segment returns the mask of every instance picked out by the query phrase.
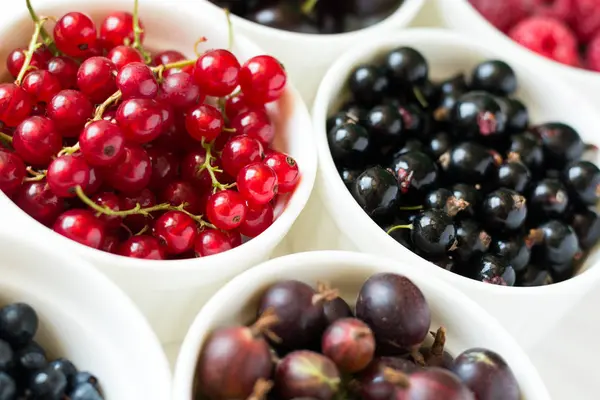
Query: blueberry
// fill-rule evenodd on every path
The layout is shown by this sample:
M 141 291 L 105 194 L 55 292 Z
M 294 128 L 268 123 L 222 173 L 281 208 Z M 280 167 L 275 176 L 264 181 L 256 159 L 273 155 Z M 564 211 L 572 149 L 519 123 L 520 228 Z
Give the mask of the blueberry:
M 38 327 L 38 318 L 34 309 L 26 303 L 15 303 L 6 306 L 0 309 L 0 337 L 8 342 L 12 345 L 17 347 L 25 345 L 33 339 Z
M 488 60 L 477 65 L 472 72 L 471 81 L 471 88 L 474 90 L 479 90 L 489 92 L 498 95 L 509 95 L 516 91 L 517 87 L 517 80 L 514 70 L 505 62 L 498 60 Z
M 76 386 L 74 390 L 69 395 L 70 400 L 102 400 L 103 398 L 96 387 L 89 383 L 83 383 L 77 386 Z
M 4 372 L 0 372 L 0 400 L 15 400 L 17 395 L 17 388 L 16 384 L 14 380 L 11 376 Z
M 67 377 L 60 371 L 47 366 L 47 367 L 34 373 L 31 378 L 29 386 L 29 389 L 34 398 L 48 400 L 60 400 L 64 397 L 67 387 Z

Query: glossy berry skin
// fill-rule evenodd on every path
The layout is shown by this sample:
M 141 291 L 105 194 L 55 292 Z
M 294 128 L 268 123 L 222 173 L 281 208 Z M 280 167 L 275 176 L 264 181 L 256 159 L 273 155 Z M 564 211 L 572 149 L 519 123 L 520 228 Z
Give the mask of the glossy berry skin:
M 241 169 L 237 176 L 237 187 L 240 194 L 250 203 L 254 205 L 264 205 L 271 201 L 277 193 L 278 185 L 277 176 L 271 168 L 261 162 L 248 165 Z
M 125 66 L 132 63 L 139 63 L 143 62 L 143 57 L 139 51 L 131 47 L 122 45 L 115 47 L 109 51 L 106 57 L 114 64 L 118 72 Z
M 31 96 L 21 87 L 13 83 L 2 83 L 0 86 L 0 122 L 9 127 L 14 127 L 21 123 L 30 113 L 33 107 Z
M 360 65 L 354 69 L 351 73 L 348 84 L 350 89 L 356 100 L 361 105 L 369 108 L 379 104 L 390 87 L 390 82 L 383 69 L 370 65 Z
M 245 219 L 247 211 L 247 207 L 242 196 L 238 192 L 231 190 L 223 190 L 211 195 L 208 199 L 206 210 L 206 215 L 209 221 L 219 229 L 226 230 L 232 230 L 237 228 L 242 224 Z
M 492 139 L 503 135 L 506 124 L 506 116 L 503 112 L 497 100 L 488 93 L 476 91 L 467 93 L 460 97 L 454 107 L 451 114 L 451 119 L 456 135 L 465 136 L 481 140 L 486 139 Z
M 195 187 L 190 183 L 178 180 L 169 183 L 164 189 L 161 194 L 161 202 L 168 203 L 176 207 L 185 203 L 186 205 L 183 209 L 193 214 L 201 214 L 204 212 L 205 204 L 204 199 Z
M 109 166 L 117 162 L 124 153 L 125 137 L 120 127 L 117 125 L 104 120 L 98 120 L 86 125 L 79 138 L 79 142 L 82 153 L 89 164 L 95 166 Z
M 590 206 L 577 211 L 573 216 L 570 225 L 576 233 L 581 247 L 582 249 L 587 250 L 594 246 L 600 239 L 600 215 L 594 206 Z
M 121 91 L 123 100 L 136 98 L 145 99 L 154 99 L 158 93 L 159 86 L 152 70 L 142 62 L 137 62 L 133 63 L 129 63 L 119 70 L 118 74 L 116 77 L 116 88 Z
M 245 94 L 241 93 L 234 97 L 228 97 L 225 102 L 225 114 L 230 120 L 234 118 L 241 113 L 247 111 L 251 109 L 256 108 L 260 109 L 265 107 L 263 107 L 249 104 L 246 100 L 244 95 Z
M 197 59 L 194 69 L 194 76 L 195 80 L 202 92 L 208 96 L 219 97 L 223 97 L 231 94 L 238 85 L 241 66 L 235 55 L 224 49 L 219 49 L 206 52 Z
M 24 183 L 22 187 L 18 192 L 14 200 L 19 207 L 30 216 L 39 222 L 49 227 L 64 210 L 65 206 L 64 200 L 52 192 L 45 180 L 37 182 L 30 182 Z
M 110 14 L 103 20 L 99 30 L 99 37 L 104 47 L 109 50 L 115 47 L 126 44 L 127 41 L 130 45 L 134 42 L 133 15 L 127 12 L 118 11 Z M 142 21 L 138 21 L 139 24 L 142 31 L 140 39 L 142 43 L 144 38 Z
M 400 47 L 389 52 L 386 56 L 384 64 L 387 72 L 394 84 L 400 86 L 408 84 L 414 85 L 423 83 L 427 78 L 429 69 L 427 62 L 421 53 L 414 49 L 409 47 Z
M 249 59 L 241 68 L 239 74 L 239 82 L 241 89 L 245 96 L 246 101 L 252 104 L 262 105 L 279 99 L 284 93 L 287 80 L 286 72 L 281 64 L 274 57 L 266 55 L 261 55 Z
M 146 208 L 154 206 L 157 204 L 156 198 L 154 194 L 151 190 L 146 188 L 138 192 L 127 195 L 120 195 L 120 208 L 124 210 L 129 210 L 135 208 L 138 203 L 142 208 Z M 153 220 L 149 217 L 139 214 L 127 216 L 124 220 L 124 223 L 128 228 L 134 232 L 138 232 L 144 228 L 148 224 Z
M 21 347 L 33 340 L 39 325 L 39 320 L 36 312 L 32 307 L 25 303 L 14 303 L 5 306 L 0 309 L 0 336 L 5 341 L 9 343 L 14 347 Z
M 233 248 L 228 236 L 220 230 L 210 229 L 205 229 L 198 234 L 195 240 L 194 247 L 194 252 L 197 257 L 204 257 L 225 252 Z
M 411 239 L 414 246 L 423 252 L 431 256 L 440 256 L 444 254 L 456 245 L 456 229 L 451 218 L 443 210 L 427 210 L 417 216 L 413 222 L 411 234 Z
M 472 269 L 472 278 L 479 281 L 492 284 L 504 286 L 514 286 L 516 279 L 516 275 L 515 270 L 502 259 L 492 254 L 485 254 L 479 259 L 474 261 Z
M 359 205 L 370 217 L 376 220 L 384 219 L 389 216 L 394 214 L 398 205 L 400 200 L 401 192 L 396 179 L 392 173 L 378 166 L 367 169 L 357 178 L 352 188 L 352 194 Z
M 392 169 L 396 176 L 401 193 L 409 199 L 421 201 L 424 195 L 437 184 L 438 174 L 438 169 L 435 163 L 425 154 L 418 151 L 414 151 L 402 155 L 394 159 L 392 163 Z
M 151 178 L 152 166 L 150 158 L 145 150 L 140 147 L 132 145 L 126 145 L 123 156 L 119 162 L 114 165 L 109 169 L 105 171 L 105 178 L 115 189 L 130 194 L 138 192 L 145 188 L 149 183 Z
M 457 248 L 452 254 L 460 261 L 466 263 L 475 257 L 482 255 L 488 251 L 492 238 L 486 231 L 482 229 L 476 221 L 469 219 L 467 219 L 456 223 Z
M 100 249 L 104 243 L 105 235 L 105 226 L 91 211 L 80 209 L 72 209 L 60 215 L 54 224 L 52 229 L 59 234 L 79 243 L 95 249 Z
M 14 378 L 5 372 L 0 372 L 0 397 L 7 399 L 12 399 L 16 398 L 17 394 L 17 386 L 15 382 Z
M 575 194 L 575 199 L 586 205 L 593 205 L 597 203 L 600 198 L 600 169 L 594 164 L 588 161 L 578 161 L 568 166 L 564 173 L 564 181 L 571 193 Z
M 339 371 L 335 364 L 325 356 L 315 352 L 305 350 L 301 350 L 290 353 L 282 359 L 275 369 L 275 382 L 276 390 L 281 399 L 316 398 L 318 399 L 329 400 L 333 399 L 338 390 L 341 380 Z
M 467 350 L 456 357 L 451 369 L 458 377 L 474 394 L 478 400 L 491 400 L 499 398 L 510 400 L 517 400 L 521 399 L 521 395 L 518 383 L 512 371 L 503 358 L 495 352 L 479 348 L 475 348 Z
M 58 49 L 67 56 L 78 58 L 84 57 L 97 46 L 97 30 L 93 21 L 85 14 L 78 12 L 70 12 L 61 17 L 54 27 L 54 40 Z
M 89 181 L 90 169 L 83 159 L 77 158 L 71 155 L 66 155 L 57 158 L 49 165 L 47 173 L 47 179 L 49 187 L 57 196 L 67 198 L 76 196 L 75 189 L 79 185 L 84 191 Z
M 431 322 L 431 312 L 423 293 L 406 277 L 391 273 L 380 273 L 372 276 L 364 283 L 359 292 L 356 304 L 356 318 L 366 323 L 373 330 L 378 346 L 389 346 L 397 351 L 409 349 L 416 345 L 420 345 L 427 336 Z
M 190 136 L 196 140 L 199 141 L 205 140 L 206 142 L 210 142 L 216 139 L 218 135 L 222 132 L 224 125 L 223 117 L 220 111 L 216 108 L 210 105 L 202 104 L 188 110 L 185 120 L 186 129 Z
M 472 72 L 471 81 L 471 87 L 473 90 L 484 91 L 503 96 L 509 95 L 516 91 L 517 87 L 517 80 L 514 70 L 505 62 L 498 60 L 487 60 L 477 65 Z
M 272 152 L 265 157 L 263 163 L 271 168 L 277 174 L 278 188 L 278 193 L 288 193 L 293 191 L 297 185 L 300 179 L 300 171 L 297 162 L 292 157 L 280 152 Z
M 77 85 L 81 92 L 89 98 L 92 102 L 97 104 L 101 103 L 117 91 L 117 86 L 115 82 L 115 74 L 117 70 L 114 64 L 107 57 L 92 57 L 85 60 L 81 65 L 77 74 Z
M 398 393 L 398 387 L 385 379 L 385 371 L 390 368 L 396 371 L 408 374 L 415 372 L 419 369 L 413 361 L 404 358 L 398 357 L 376 357 L 373 361 L 367 368 L 359 373 L 357 377 L 360 383 L 360 391 L 361 399 L 369 400 L 392 399 L 394 395 Z
M 497 187 L 505 187 L 522 193 L 527 189 L 532 179 L 532 175 L 528 167 L 518 160 L 510 160 L 498 167 L 497 176 Z
M 164 131 L 163 110 L 160 104 L 154 100 L 137 98 L 123 101 L 116 112 L 116 120 L 123 131 L 127 141 L 142 144 L 150 142 L 156 139 Z
M 504 235 L 501 237 L 497 237 L 492 240 L 490 247 L 490 253 L 506 261 L 506 263 L 514 269 L 517 275 L 524 273 L 531 260 L 531 247 L 532 245 L 529 240 L 521 235 Z
M 332 360 L 341 371 L 348 373 L 355 373 L 361 371 L 366 368 L 373 359 L 375 352 L 375 339 L 373 333 L 367 324 L 355 318 L 347 318 L 336 321 L 326 329 L 323 335 L 321 348 L 324 355 Z
M 506 133 L 517 134 L 523 132 L 528 128 L 529 122 L 529 114 L 525 105 L 520 101 L 514 98 L 498 97 L 496 98 L 506 116 L 507 121 L 506 124 Z
M 102 207 L 116 212 L 121 211 L 120 204 L 120 200 L 118 196 L 114 193 L 110 192 L 102 192 L 98 193 L 91 197 L 92 201 Z M 117 216 L 103 214 L 96 217 L 106 224 L 107 229 L 118 229 L 122 222 L 122 218 Z
M 152 165 L 151 179 L 149 185 L 150 188 L 154 190 L 159 190 L 164 188 L 178 177 L 179 173 L 179 165 L 180 163 L 178 157 L 173 152 L 167 151 L 169 150 L 158 146 L 146 147 L 146 151 L 150 158 Z
M 479 207 L 479 205 L 481 202 L 481 193 L 474 186 L 462 183 L 459 183 L 452 186 L 452 191 L 455 198 L 459 200 L 463 200 L 469 203 L 469 206 L 464 210 L 458 214 L 459 216 L 463 215 L 474 216 Z
M 548 218 L 557 218 L 563 215 L 566 211 L 570 203 L 567 190 L 560 180 L 552 178 L 548 178 L 539 181 L 532 185 L 531 191 L 528 197 L 528 208 L 532 216 L 539 219 Z
M 433 136 L 427 145 L 426 152 L 432 156 L 434 160 L 438 160 L 443 154 L 451 150 L 453 145 L 451 135 L 445 132 L 439 132 Z
M 539 227 L 543 233 L 543 241 L 538 250 L 541 251 L 541 257 L 545 263 L 555 265 L 564 265 L 580 258 L 581 256 L 577 235 L 572 227 L 559 220 L 550 220 Z
M 533 133 L 541 139 L 544 149 L 546 165 L 556 168 L 561 168 L 576 160 L 580 159 L 585 149 L 585 145 L 580 136 L 572 127 L 563 123 L 553 122 L 536 126 L 532 129 Z
M 369 133 L 372 140 L 379 146 L 394 145 L 394 146 L 400 144 L 405 135 L 404 130 L 404 123 L 402 117 L 397 108 L 391 105 L 381 105 L 375 107 L 367 114 L 365 126 Z
M 172 50 L 166 50 L 158 53 L 154 56 L 153 61 L 153 65 L 157 66 L 163 64 L 161 65 L 165 65 L 188 59 L 180 51 Z M 187 66 L 182 68 L 171 68 L 164 71 L 163 76 L 164 77 L 181 72 L 185 72 L 193 76 L 194 66 Z
M 88 182 L 84 190 L 87 195 L 92 194 L 98 191 L 100 187 L 104 182 L 104 178 L 99 169 L 95 167 L 88 165 L 90 171 L 89 176 Z M 81 152 L 77 152 L 71 155 L 87 163 Z
M 172 255 L 176 255 L 184 253 L 192 249 L 197 235 L 197 229 L 196 222 L 190 216 L 178 211 L 168 211 L 157 219 L 153 227 L 154 236 L 158 238 L 168 254 Z
M 275 132 L 268 115 L 265 110 L 254 109 L 241 113 L 232 120 L 230 124 L 235 131 L 235 135 L 247 135 L 260 141 L 263 146 L 270 146 L 275 136 Z
M 328 134 L 328 138 L 329 146 L 332 156 L 338 165 L 362 164 L 370 152 L 371 142 L 369 134 L 364 127 L 355 123 L 344 123 L 331 129 Z
M 251 163 L 260 162 L 264 155 L 262 146 L 259 141 L 246 135 L 241 135 L 239 136 L 235 136 L 228 140 L 223 149 L 221 157 L 224 171 L 231 176 L 237 176 L 240 170 Z
M 67 378 L 62 372 L 55 370 L 48 366 L 43 369 L 33 373 L 30 379 L 29 385 L 29 389 L 32 395 L 36 398 L 49 398 L 56 399 L 62 396 L 67 388 Z
M 483 201 L 481 210 L 482 216 L 485 226 L 492 230 L 518 230 L 524 223 L 528 213 L 528 209 L 525 198 L 517 192 L 509 189 L 501 188 L 489 194 Z
M 20 73 L 25 61 L 25 48 L 19 48 L 10 52 L 7 58 L 6 62 L 6 66 L 9 73 L 16 79 Z M 43 70 L 46 66 L 44 61 L 40 55 L 36 52 L 34 52 L 31 60 L 29 65 L 36 68 L 33 70 Z M 27 73 L 27 74 L 31 73 L 32 71 Z
M 204 148 L 199 147 L 188 152 L 183 158 L 181 162 L 181 175 L 182 179 L 191 183 L 201 191 L 207 191 L 212 188 L 212 181 L 207 169 L 202 167 L 206 161 L 206 152 Z M 216 167 L 220 167 L 220 159 L 211 158 L 211 166 Z M 215 176 L 219 181 L 223 177 L 223 173 L 215 172 Z
M 58 79 L 61 85 L 62 89 L 74 89 L 76 86 L 79 66 L 75 60 L 65 56 L 52 57 L 48 62 L 47 70 Z
M 269 204 L 265 204 L 264 206 L 258 207 L 254 205 L 248 208 L 244 221 L 239 228 L 239 232 L 244 236 L 252 238 L 258 236 L 273 224 L 274 216 L 273 207 Z
M 405 391 L 401 392 L 401 398 L 412 400 L 436 400 L 440 399 L 449 400 L 477 400 L 472 392 L 452 373 L 442 368 L 428 368 L 415 372 L 409 376 L 409 386 Z
M 53 120 L 57 128 L 64 137 L 74 137 L 78 136 L 83 128 L 94 112 L 94 107 L 90 101 L 83 93 L 73 90 L 63 90 L 53 97 L 48 105 L 47 112 L 48 117 Z
M 541 139 L 529 132 L 521 134 L 513 135 L 510 140 L 509 150 L 509 154 L 514 154 L 518 156 L 519 160 L 525 164 L 530 169 L 532 173 L 538 173 L 542 170 L 545 163 L 545 158 Z
M 21 158 L 14 153 L 7 150 L 0 149 L 0 190 L 6 194 L 9 195 L 13 194 L 22 184 L 26 173 L 26 169 L 25 164 Z
M 442 169 L 446 170 L 449 176 L 458 181 L 468 183 L 484 183 L 490 179 L 495 175 L 496 168 L 499 163 L 494 154 L 489 149 L 474 142 L 464 142 L 454 147 L 450 153 L 446 153 L 440 158 L 440 162 Z
M 34 70 L 27 74 L 23 80 L 22 87 L 31 97 L 34 103 L 48 103 L 62 88 L 59 80 L 54 75 L 47 71 L 43 70 Z
M 171 74 L 164 78 L 162 83 L 160 85 L 160 92 L 159 97 L 160 101 L 168 104 L 175 109 L 185 110 L 204 100 L 204 96 L 201 96 L 200 89 L 193 79 L 192 75 L 185 72 L 181 72 L 176 74 Z
M 13 135 L 13 146 L 16 152 L 26 163 L 38 166 L 43 166 L 47 165 L 62 147 L 62 139 L 54 123 L 49 119 L 45 117 L 34 116 L 26 119 L 17 127 Z
M 166 255 L 162 245 L 160 244 L 159 240 L 151 236 L 145 235 L 141 235 L 137 236 L 133 236 L 120 245 L 119 250 L 119 254 L 123 256 L 134 258 L 150 260 L 162 260 L 166 259 Z

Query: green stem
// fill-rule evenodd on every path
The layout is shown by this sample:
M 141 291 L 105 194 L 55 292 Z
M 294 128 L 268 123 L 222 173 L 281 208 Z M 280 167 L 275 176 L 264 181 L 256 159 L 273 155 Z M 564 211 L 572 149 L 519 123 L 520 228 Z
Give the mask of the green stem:
M 422 205 L 417 205 L 419 206 L 411 206 L 399 207 L 399 210 L 404 211 L 416 211 L 424 209 Z
M 5 133 L 0 131 L 0 139 L 4 140 L 5 141 L 11 143 L 13 142 L 13 137 Z
M 46 176 L 47 171 L 45 170 L 44 170 L 40 172 L 36 171 L 30 166 L 26 167 L 26 172 L 33 176 L 27 177 L 23 179 L 23 181 L 28 182 L 40 181 L 44 179 Z
M 413 92 L 417 100 L 421 105 L 424 108 L 428 108 L 429 105 L 421 89 L 416 86 L 414 87 L 413 88 Z
M 409 224 L 405 225 L 398 225 L 394 226 L 387 231 L 387 233 L 388 235 L 400 229 L 413 229 L 413 225 L 412 224 Z
M 43 25 L 48 19 L 47 18 L 43 18 L 37 22 L 36 21 L 34 33 L 32 36 L 28 49 L 25 52 L 24 50 L 25 58 L 23 65 L 15 82 L 15 84 L 20 85 L 26 73 L 30 66 L 33 54 L 41 45 L 38 41 L 40 36 Z
M 223 172 L 220 170 L 212 166 L 212 160 L 215 158 L 212 154 L 212 143 L 207 144 L 203 142 L 202 145 L 206 152 L 205 160 L 202 166 L 200 167 L 198 172 L 202 172 L 203 170 L 207 170 L 211 178 L 214 193 L 218 190 L 226 190 L 231 188 L 235 186 L 235 183 L 227 185 L 221 184 L 216 177 L 215 172 Z
M 228 50 L 232 50 L 233 49 L 234 41 L 234 36 L 233 27 L 231 19 L 231 13 L 229 9 L 225 8 L 224 10 L 226 17 L 228 29 Z
M 141 41 L 141 36 L 144 31 L 141 28 L 139 24 L 139 12 L 138 14 L 139 6 L 139 0 L 134 0 L 133 20 L 134 40 L 132 47 L 138 50 L 142 55 L 146 64 L 150 64 L 152 60 L 151 56 L 143 47 Z
M 108 107 L 109 107 L 117 102 L 121 99 L 122 95 L 121 91 L 117 91 L 103 102 L 103 103 L 98 106 L 95 112 L 94 116 L 93 121 L 98 121 L 102 119 L 104 114 Z
M 310 15 L 313 11 L 319 0 L 307 0 L 302 4 L 301 9 L 302 13 L 305 15 Z
M 42 39 L 50 52 L 55 56 L 61 55 L 57 48 L 51 36 L 46 30 L 42 27 L 40 32 Z M 33 21 L 37 24 L 40 20 L 32 6 L 30 0 L 26 0 L 26 5 L 30 15 Z

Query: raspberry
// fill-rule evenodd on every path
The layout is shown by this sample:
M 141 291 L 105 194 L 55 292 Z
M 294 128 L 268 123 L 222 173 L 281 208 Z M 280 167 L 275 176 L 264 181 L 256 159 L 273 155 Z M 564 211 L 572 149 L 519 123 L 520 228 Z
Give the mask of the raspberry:
M 568 65 L 575 66 L 579 66 L 579 58 L 577 48 L 577 41 L 572 31 L 564 23 L 559 20 L 554 18 L 537 16 L 526 19 L 511 29 L 509 35 L 514 41 L 535 52 L 546 57 Z
M 571 26 L 581 43 L 585 44 L 592 40 L 597 33 L 600 32 L 600 0 L 573 0 L 573 19 L 571 23 Z
M 531 9 L 530 2 L 533 0 L 469 0 L 472 6 L 485 18 L 498 29 L 504 32 L 506 32 L 517 23 L 528 16 Z
M 589 44 L 586 50 L 586 67 L 591 70 L 600 72 L 600 34 L 599 32 Z
M 568 24 L 571 24 L 574 18 L 574 4 L 575 0 L 533 0 L 532 10 L 534 15 L 556 18 Z

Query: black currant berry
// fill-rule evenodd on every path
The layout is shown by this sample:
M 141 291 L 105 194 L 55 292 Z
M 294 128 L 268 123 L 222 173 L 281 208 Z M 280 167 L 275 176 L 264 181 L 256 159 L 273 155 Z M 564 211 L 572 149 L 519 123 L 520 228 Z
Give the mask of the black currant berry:
M 467 137 L 480 140 L 483 139 L 487 140 L 504 135 L 506 124 L 506 116 L 497 100 L 491 94 L 484 92 L 477 91 L 473 92 L 469 92 L 461 96 L 452 110 L 451 121 L 453 125 L 455 135 L 462 138 Z
M 482 255 L 488 251 L 492 238 L 486 231 L 482 229 L 476 221 L 469 219 L 458 222 L 456 225 L 457 247 L 453 254 L 454 254 L 460 263 L 467 263 L 474 257 Z
M 532 185 L 529 197 L 528 208 L 532 217 L 538 220 L 545 218 L 557 218 L 563 216 L 567 209 L 569 204 L 569 198 L 567 190 L 560 180 L 551 178 L 546 178 Z
M 554 283 L 551 275 L 546 269 L 542 269 L 534 265 L 529 265 L 526 269 L 522 276 L 518 278 L 517 282 L 517 286 L 528 287 L 532 287 L 549 285 Z
M 420 201 L 426 192 L 436 185 L 438 174 L 438 168 L 434 161 L 424 153 L 420 152 L 410 152 L 397 157 L 392 164 L 392 169 L 396 176 L 402 194 L 411 200 L 415 200 Z
M 475 216 L 476 212 L 478 209 L 482 199 L 482 195 L 480 191 L 474 186 L 469 184 L 463 183 L 458 183 L 452 186 L 452 190 L 453 194 L 456 199 L 465 201 L 469 204 L 462 213 L 459 213 L 458 216 L 464 215 L 472 217 Z
M 429 68 L 427 62 L 421 53 L 414 49 L 409 47 L 400 47 L 388 53 L 385 60 L 385 67 L 390 78 L 394 84 L 399 87 L 405 87 L 408 85 L 422 84 L 427 80 Z
M 396 158 L 407 153 L 416 151 L 421 152 L 425 151 L 424 150 L 424 146 L 422 142 L 420 140 L 416 139 L 408 139 L 404 145 L 399 150 L 394 153 L 394 158 Z
M 501 231 L 506 230 L 513 231 L 519 229 L 525 222 L 527 215 L 527 207 L 525 197 L 512 190 L 504 188 L 501 188 L 489 194 L 484 200 L 481 209 L 482 216 L 485 226 L 494 231 Z
M 545 162 L 544 153 L 541 140 L 529 132 L 518 134 L 511 136 L 509 148 L 509 155 L 515 159 L 517 155 L 519 160 L 525 164 L 534 173 L 541 173 Z
M 448 251 L 455 249 L 457 243 L 456 238 L 456 229 L 451 217 L 441 210 L 426 210 L 415 218 L 412 225 L 411 238 L 414 246 L 423 252 L 433 256 L 442 256 Z
M 600 199 L 600 169 L 594 164 L 588 161 L 582 161 L 580 160 L 568 166 L 564 174 L 564 180 L 571 193 L 575 194 L 575 198 L 584 204 L 591 205 L 595 205 Z
M 370 137 L 377 146 L 397 146 L 403 139 L 403 121 L 402 117 L 396 108 L 390 105 L 380 105 L 373 108 L 367 115 L 365 126 L 369 132 Z
M 362 169 L 358 169 L 346 167 L 343 167 L 338 170 L 339 174 L 347 188 L 350 189 L 357 178 L 363 171 Z
M 600 239 L 600 214 L 594 206 L 585 208 L 574 213 L 571 223 L 571 227 L 573 228 L 577 235 L 581 249 L 588 250 L 594 246 Z
M 521 235 L 504 235 L 493 239 L 490 248 L 490 253 L 502 259 L 515 270 L 516 274 L 519 275 L 525 271 L 531 259 L 531 249 L 532 243 L 526 238 Z
M 329 132 L 328 137 L 329 146 L 334 160 L 338 165 L 364 165 L 368 159 L 370 151 L 370 138 L 366 129 L 359 125 L 352 122 L 343 124 L 335 127 Z
M 504 260 L 496 256 L 489 254 L 485 254 L 474 262 L 473 267 L 473 279 L 483 282 L 493 284 L 507 286 L 514 286 L 516 279 L 516 274 L 513 268 L 507 264 Z
M 517 79 L 514 71 L 508 64 L 503 61 L 497 60 L 488 60 L 477 65 L 472 72 L 471 81 L 471 89 L 489 92 L 497 95 L 504 96 L 509 95 L 515 92 L 517 88 Z
M 564 281 L 572 278 L 575 274 L 575 265 L 574 261 L 570 261 L 564 264 L 548 264 L 547 267 L 548 271 L 551 275 L 552 279 L 555 283 Z
M 345 111 L 340 111 L 331 117 L 327 119 L 326 126 L 327 132 L 330 132 L 333 128 L 341 125 L 345 123 L 355 123 L 357 124 L 361 122 L 361 118 L 355 114 Z M 364 120 L 364 114 L 363 117 Z
M 528 128 L 529 122 L 529 116 L 528 111 L 524 104 L 518 99 L 498 97 L 497 100 L 505 114 L 507 119 L 506 126 L 506 132 L 510 134 L 515 133 L 522 133 Z
M 427 115 L 416 105 L 411 103 L 397 108 L 402 117 L 405 134 L 411 137 L 423 137 L 422 135 L 427 134 L 429 129 L 429 120 Z
M 580 159 L 585 149 L 585 145 L 577 132 L 571 127 L 563 123 L 553 122 L 536 126 L 532 129 L 533 133 L 537 135 L 541 139 L 544 149 L 546 165 L 553 168 L 561 168 L 574 161 Z
M 536 233 L 541 236 L 541 243 L 537 246 L 536 250 L 540 253 L 541 259 L 545 264 L 564 265 L 570 263 L 574 260 L 579 260 L 582 254 L 579 245 L 577 235 L 571 227 L 563 222 L 558 220 L 551 220 L 541 225 L 538 230 L 532 232 L 532 236 Z
M 450 216 L 453 217 L 471 205 L 464 200 L 457 199 L 449 189 L 443 188 L 438 188 L 426 194 L 424 201 L 424 209 L 429 210 L 431 209 L 436 210 L 441 210 Z
M 459 73 L 451 77 L 438 83 L 439 92 L 447 94 L 452 93 L 464 93 L 468 91 L 468 85 L 466 81 L 465 73 Z
M 390 86 L 389 81 L 384 71 L 377 67 L 372 65 L 361 65 L 354 69 L 351 74 L 349 80 L 349 86 L 356 102 L 369 108 L 382 101 Z
M 352 194 L 357 202 L 369 216 L 375 220 L 384 219 L 389 216 L 394 215 L 399 204 L 400 194 L 400 189 L 395 177 L 390 171 L 386 170 L 379 166 L 375 166 L 367 169 L 357 178 L 353 185 Z
M 442 168 L 446 171 L 448 176 L 455 181 L 461 181 L 467 183 L 483 183 L 490 180 L 496 172 L 497 166 L 501 165 L 501 158 L 495 153 L 482 145 L 472 142 L 464 142 L 454 147 L 449 153 L 445 153 L 440 157 L 439 162 Z
M 452 146 L 452 138 L 448 133 L 444 132 L 437 132 L 431 139 L 428 143 L 427 151 L 436 161 L 445 153 L 451 150 Z
M 519 160 L 509 159 L 498 168 L 497 179 L 496 183 L 498 187 L 504 187 L 520 192 L 524 192 L 527 188 L 532 178 L 529 168 Z

